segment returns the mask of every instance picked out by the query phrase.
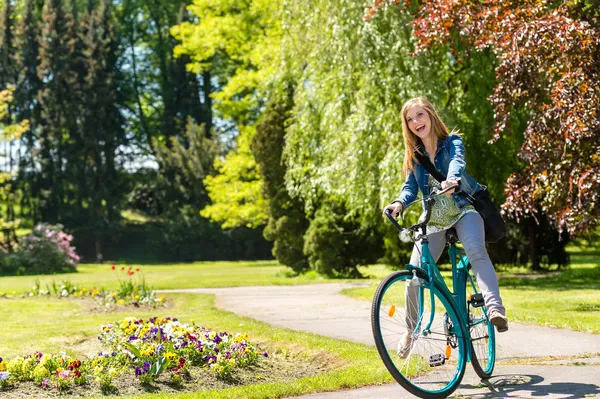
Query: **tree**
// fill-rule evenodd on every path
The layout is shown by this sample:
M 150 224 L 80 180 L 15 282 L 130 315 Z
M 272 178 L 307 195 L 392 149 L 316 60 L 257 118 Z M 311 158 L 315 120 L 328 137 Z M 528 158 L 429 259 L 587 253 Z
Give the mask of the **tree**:
M 29 120 L 32 128 L 23 133 L 20 144 L 17 181 L 15 183 L 21 191 L 21 213 L 27 215 L 35 222 L 40 220 L 38 209 L 39 188 L 38 175 L 35 168 L 35 146 L 37 139 L 35 130 L 40 120 L 40 108 L 36 97 L 42 86 L 42 82 L 37 74 L 39 51 L 38 41 L 39 29 L 36 6 L 36 2 L 32 0 L 26 0 L 24 4 L 24 10 L 17 22 L 15 37 L 15 58 L 14 62 L 19 73 L 17 78 L 14 102 L 18 120 Z
M 13 100 L 13 95 L 15 90 L 14 86 L 9 86 L 4 90 L 0 91 L 0 142 L 11 142 L 20 138 L 24 132 L 29 129 L 29 122 L 25 120 L 15 123 L 10 118 L 9 105 Z M 11 252 L 13 244 L 16 240 L 15 230 L 19 224 L 19 220 L 6 220 L 0 216 L 0 229 L 4 235 L 4 239 L 0 245 L 0 249 L 5 252 Z M 14 176 L 9 172 L 4 171 L 0 173 L 0 202 L 6 204 L 12 193 L 12 180 Z
M 81 221 L 87 226 L 91 227 L 94 235 L 97 260 L 103 260 L 103 240 L 109 229 L 120 221 L 120 202 L 123 194 L 115 159 L 117 147 L 125 142 L 123 127 L 123 119 L 118 108 L 117 91 L 115 72 L 117 60 L 117 43 L 114 33 L 114 24 L 109 0 L 102 0 L 96 9 L 90 8 L 83 20 L 83 30 L 85 34 L 82 45 L 82 73 L 78 76 L 82 81 L 82 95 L 80 124 L 76 128 L 75 143 L 81 147 L 77 150 L 71 151 L 77 161 L 69 167 L 77 170 L 73 179 L 79 183 L 78 196 L 79 210 L 85 212 Z
M 177 56 L 189 56 L 191 61 L 187 69 L 197 73 L 209 72 L 219 83 L 221 89 L 211 93 L 216 116 L 226 121 L 229 126 L 216 132 L 222 137 L 232 130 L 238 131 L 237 145 L 233 152 L 226 155 L 224 160 L 217 160 L 215 166 L 218 175 L 207 177 L 206 184 L 212 203 L 202 211 L 202 215 L 222 224 L 223 229 L 241 226 L 256 227 L 264 224 L 267 219 L 267 204 L 261 193 L 263 184 L 250 148 L 256 129 L 256 124 L 260 116 L 267 92 L 276 70 L 281 31 L 279 16 L 279 3 L 272 0 L 262 1 L 252 0 L 240 2 L 231 1 L 199 0 L 188 8 L 198 18 L 197 22 L 184 22 L 172 28 L 171 32 L 180 43 L 174 50 Z
M 282 158 L 282 154 L 285 143 L 285 130 L 290 118 L 290 112 L 293 106 L 293 86 L 289 85 L 282 93 L 278 93 L 271 98 L 261 119 L 251 145 L 252 152 L 258 164 L 261 177 L 264 182 L 263 189 L 263 195 L 268 202 L 268 209 L 269 221 L 264 231 L 265 239 L 274 241 L 273 254 L 280 263 L 290 267 L 296 272 L 302 272 L 310 267 L 304 252 L 304 236 L 308 227 L 308 221 L 304 213 L 304 205 L 298 198 L 292 199 L 287 191 L 285 184 L 285 165 Z
M 600 189 L 600 142 L 598 138 L 600 123 L 597 106 L 600 101 L 600 32 L 597 22 L 594 27 L 586 20 L 574 19 L 573 15 L 591 18 L 593 8 L 586 7 L 593 2 L 578 2 L 555 4 L 542 1 L 493 1 L 478 3 L 462 1 L 425 1 L 413 8 L 415 34 L 421 50 L 447 45 L 460 64 L 469 58 L 473 51 L 491 49 L 499 61 L 496 70 L 497 83 L 489 99 L 494 108 L 495 121 L 491 141 L 497 141 L 501 137 L 516 132 L 512 117 L 524 107 L 530 114 L 523 132 L 525 139 L 519 155 L 526 166 L 508 178 L 505 187 L 507 199 L 503 209 L 517 219 L 530 215 L 535 218 L 541 213 L 550 216 L 557 226 L 573 235 L 582 234 L 598 223 L 600 212 L 598 205 Z M 385 1 L 377 1 L 367 12 L 367 17 L 372 18 L 377 9 L 384 7 Z

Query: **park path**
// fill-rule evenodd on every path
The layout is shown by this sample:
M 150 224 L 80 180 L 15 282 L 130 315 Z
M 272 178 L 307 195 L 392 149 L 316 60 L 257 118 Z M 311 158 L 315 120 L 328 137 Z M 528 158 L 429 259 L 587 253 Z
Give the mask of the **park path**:
M 509 332 L 497 335 L 498 365 L 487 387 L 482 387 L 481 381 L 469 366 L 461 385 L 454 396 L 476 398 L 500 397 L 529 398 L 536 397 L 559 398 L 600 398 L 600 358 L 577 358 L 587 353 L 600 353 L 600 336 L 561 329 L 555 329 L 511 323 Z M 216 304 L 218 308 L 274 325 L 370 345 L 374 345 L 370 321 L 370 303 L 339 294 L 342 289 L 369 285 L 364 283 L 335 283 L 298 286 L 270 286 L 200 289 L 164 290 L 160 292 L 178 292 L 216 294 Z M 300 397 L 304 399 L 397 399 L 414 397 L 395 384 L 353 390 L 314 394 Z M 508 365 L 506 361 L 521 358 L 540 358 L 549 356 L 569 356 L 569 359 L 549 361 L 534 365 Z

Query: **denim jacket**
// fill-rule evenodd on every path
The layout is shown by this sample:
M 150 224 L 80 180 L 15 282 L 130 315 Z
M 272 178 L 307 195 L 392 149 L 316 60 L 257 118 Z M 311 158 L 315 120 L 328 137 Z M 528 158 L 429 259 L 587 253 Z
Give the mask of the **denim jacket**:
M 471 195 L 480 190 L 481 186 L 466 172 L 465 149 L 461 137 L 455 134 L 450 134 L 446 139 L 438 141 L 434 162 L 436 169 L 449 179 L 459 181 L 461 190 Z M 414 171 L 409 171 L 406 182 L 403 184 L 401 194 L 394 202 L 400 202 L 405 207 L 417 198 L 418 190 L 420 189 L 424 197 L 430 194 L 428 185 L 429 173 L 420 163 L 414 162 Z M 460 209 L 470 202 L 463 196 L 452 193 L 451 195 Z

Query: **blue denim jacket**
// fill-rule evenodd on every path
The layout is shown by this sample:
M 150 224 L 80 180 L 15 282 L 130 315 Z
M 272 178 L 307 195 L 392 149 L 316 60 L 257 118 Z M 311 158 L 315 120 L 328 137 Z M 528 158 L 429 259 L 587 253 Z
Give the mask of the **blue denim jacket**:
M 465 149 L 461 137 L 455 134 L 451 134 L 444 140 L 439 140 L 434 160 L 435 167 L 448 179 L 456 180 L 460 182 L 461 190 L 471 195 L 480 190 L 481 186 L 466 172 Z M 403 184 L 401 194 L 395 202 L 400 202 L 404 207 L 412 202 L 417 198 L 419 188 L 424 196 L 430 195 L 428 186 L 429 173 L 420 163 L 414 162 L 414 171 L 409 171 L 406 182 Z M 470 202 L 463 196 L 452 193 L 451 195 L 460 209 Z

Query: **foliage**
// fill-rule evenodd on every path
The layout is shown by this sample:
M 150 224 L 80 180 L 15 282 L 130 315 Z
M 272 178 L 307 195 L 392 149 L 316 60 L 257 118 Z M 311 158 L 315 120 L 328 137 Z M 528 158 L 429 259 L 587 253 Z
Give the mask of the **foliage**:
M 198 326 L 179 323 L 177 319 L 154 317 L 147 321 L 130 318 L 100 327 L 102 332 L 98 338 L 107 350 L 99 353 L 88 359 L 74 359 L 64 353 L 52 354 L 38 352 L 5 360 L 0 358 L 1 388 L 32 381 L 43 389 L 55 388 L 60 392 L 70 391 L 75 385 L 84 385 L 94 382 L 98 383 L 101 390 L 105 392 L 114 389 L 113 380 L 123 373 L 128 371 L 136 376 L 141 383 L 154 383 L 163 372 L 178 376 L 189 376 L 189 367 L 207 367 L 219 378 L 224 379 L 230 378 L 237 369 L 257 364 L 262 356 L 268 356 L 266 352 L 260 353 L 257 346 L 249 341 L 246 335 L 212 331 Z
M 14 124 L 11 117 L 10 106 L 14 98 L 15 87 L 10 85 L 6 89 L 0 91 L 0 143 L 7 143 L 12 144 L 13 141 L 20 139 L 23 134 L 29 130 L 29 120 L 23 120 Z M 4 234 L 4 239 L 1 245 L 2 252 L 12 252 L 16 240 L 15 229 L 20 225 L 20 220 L 14 218 L 14 213 L 11 218 L 7 219 L 0 217 L 0 229 Z M 0 202 L 7 204 L 14 198 L 13 179 L 12 171 L 8 172 L 0 172 Z
M 336 205 L 327 204 L 319 208 L 312 219 L 304 237 L 304 253 L 308 258 L 311 268 L 322 274 L 330 276 L 349 276 L 356 277 L 361 276 L 357 269 L 357 265 L 374 263 L 382 254 L 381 238 L 371 230 L 361 230 L 358 224 L 344 219 L 345 211 L 336 209 Z
M 17 251 L 4 259 L 6 268 L 18 274 L 48 274 L 60 272 L 75 271 L 80 258 L 75 251 L 75 248 L 71 246 L 72 235 L 63 232 L 63 225 L 56 225 L 40 224 L 33 229 L 32 233 L 23 238 Z
M 113 353 L 128 354 L 127 359 L 128 366 L 135 370 L 135 375 L 143 382 L 149 383 L 155 381 L 166 368 L 173 373 L 182 374 L 188 366 L 204 366 L 214 371 L 219 378 L 230 378 L 236 367 L 246 367 L 257 363 L 260 355 L 256 346 L 248 341 L 247 336 L 242 334 L 232 335 L 222 332 L 218 332 L 197 326 L 180 323 L 177 319 L 154 317 L 145 322 L 134 318 L 125 319 L 114 324 L 102 326 L 102 333 L 99 338 Z M 124 359 L 117 355 L 116 362 L 123 362 Z
M 127 270 L 123 265 L 119 270 L 129 276 L 122 281 L 118 276 L 119 286 L 115 291 L 109 291 L 102 288 L 98 289 L 95 285 L 91 290 L 85 287 L 79 288 L 69 280 L 62 280 L 61 283 L 57 283 L 53 280 L 51 284 L 46 284 L 46 288 L 43 289 L 39 279 L 36 279 L 35 284 L 25 295 L 29 297 L 32 296 L 55 296 L 61 298 L 71 297 L 74 298 L 91 298 L 95 299 L 100 307 L 105 308 L 109 308 L 114 305 L 122 306 L 127 305 L 138 307 L 142 305 L 149 305 L 153 307 L 164 304 L 167 299 L 163 296 L 157 298 L 154 290 L 146 282 L 139 267 L 134 269 L 131 265 Z M 116 267 L 113 263 L 110 267 L 114 273 L 119 273 Z M 131 277 L 137 274 L 138 278 L 137 282 Z M 6 293 L 4 297 L 10 297 Z
M 523 133 L 526 138 L 519 155 L 526 165 L 522 170 L 512 174 L 506 183 L 507 200 L 503 208 L 515 218 L 542 213 L 551 217 L 561 230 L 565 229 L 572 235 L 581 234 L 597 224 L 599 214 L 600 173 L 599 142 L 600 120 L 596 105 L 600 100 L 599 80 L 600 76 L 600 31 L 586 20 L 574 19 L 571 14 L 586 14 L 586 9 L 575 2 L 573 13 L 568 3 L 557 5 L 538 0 L 530 1 L 473 3 L 469 1 L 424 1 L 414 11 L 414 27 L 420 50 L 429 50 L 438 45 L 448 46 L 459 64 L 471 56 L 470 48 L 479 51 L 490 48 L 499 60 L 496 70 L 497 83 L 489 99 L 494 108 L 493 142 L 515 130 L 512 124 L 512 116 L 522 106 L 529 110 L 529 119 Z M 372 10 L 383 6 L 385 2 L 377 1 Z
M 292 91 L 290 87 L 282 94 L 276 95 L 268 103 L 251 145 L 252 152 L 259 165 L 260 174 L 264 182 L 263 189 L 263 194 L 269 205 L 269 220 L 264 232 L 265 236 L 268 240 L 274 241 L 273 254 L 280 263 L 290 267 L 297 273 L 307 270 L 309 266 L 303 251 L 304 242 L 303 237 L 308 226 L 308 222 L 304 213 L 304 207 L 301 201 L 290 198 L 285 185 L 285 165 L 282 159 L 282 152 L 285 145 L 285 131 L 286 125 L 289 120 L 289 113 L 292 107 Z
M 205 132 L 205 125 L 199 125 L 189 118 L 185 134 L 181 139 L 173 136 L 165 142 L 153 137 L 152 144 L 157 160 L 161 166 L 155 194 L 161 202 L 162 208 L 167 214 L 180 213 L 183 207 L 192 205 L 202 209 L 207 204 L 208 198 L 203 182 L 205 178 L 211 174 L 214 161 L 219 151 L 218 144 L 209 132 Z
M 267 204 L 261 193 L 263 183 L 260 179 L 257 164 L 251 153 L 250 145 L 255 129 L 251 127 L 245 127 L 238 139 L 238 146 L 237 150 L 228 154 L 223 161 L 218 158 L 215 162 L 216 176 L 207 176 L 204 182 L 212 202 L 200 212 L 201 215 L 221 224 L 223 229 L 243 226 L 253 228 L 263 225 L 267 220 Z
M 192 59 L 187 68 L 197 73 L 212 69 L 224 86 L 210 96 L 215 99 L 215 109 L 218 115 L 230 124 L 230 129 L 235 129 L 239 134 L 236 148 L 223 159 L 215 162 L 217 176 L 208 176 L 205 182 L 212 202 L 201 214 L 220 224 L 226 229 L 239 226 L 254 227 L 264 225 L 267 220 L 267 204 L 261 193 L 263 183 L 258 172 L 258 167 L 249 148 L 255 133 L 255 125 L 264 102 L 263 96 L 277 71 L 281 30 L 281 22 L 279 18 L 280 3 L 272 0 L 259 0 L 240 2 L 209 0 L 196 0 L 188 9 L 199 18 L 196 22 L 184 22 L 170 29 L 174 36 L 180 42 L 175 49 L 175 55 L 187 55 Z

